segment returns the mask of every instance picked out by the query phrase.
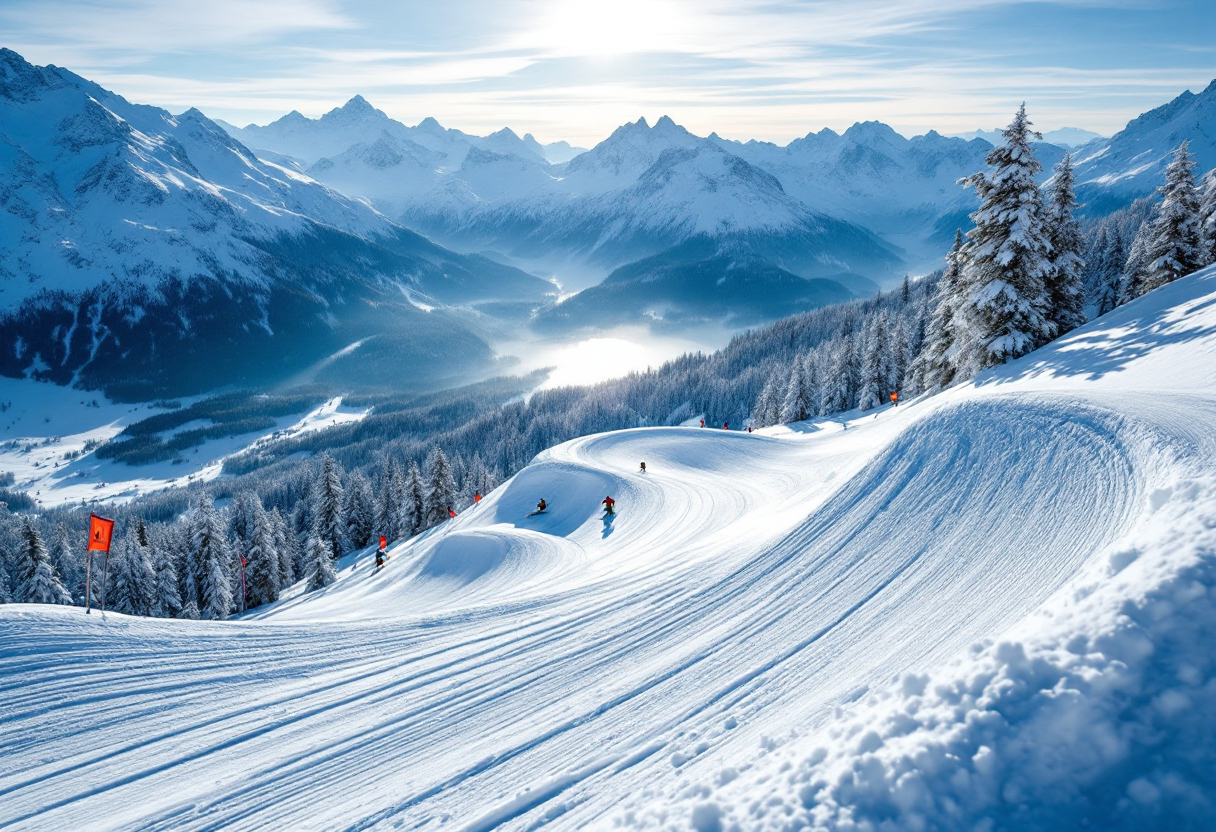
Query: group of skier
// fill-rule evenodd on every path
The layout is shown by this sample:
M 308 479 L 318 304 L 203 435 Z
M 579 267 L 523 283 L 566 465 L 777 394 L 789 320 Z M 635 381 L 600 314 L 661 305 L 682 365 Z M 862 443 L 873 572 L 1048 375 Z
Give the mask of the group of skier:
M 607 496 L 601 503 L 604 507 L 605 516 L 614 515 L 615 513 L 614 507 L 615 501 L 611 496 Z M 548 503 L 543 497 L 538 503 L 535 510 L 527 515 L 530 517 L 547 512 Z M 645 471 L 644 462 L 642 471 Z

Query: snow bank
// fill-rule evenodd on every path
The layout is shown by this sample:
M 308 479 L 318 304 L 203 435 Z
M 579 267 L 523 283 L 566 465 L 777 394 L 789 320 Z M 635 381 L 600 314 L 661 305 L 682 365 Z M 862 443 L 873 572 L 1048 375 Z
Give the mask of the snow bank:
M 1003 639 L 974 645 L 970 655 L 933 674 L 900 676 L 887 688 L 839 710 L 827 729 L 792 740 L 736 779 L 735 769 L 722 769 L 714 779 L 688 784 L 674 805 L 660 802 L 644 813 L 616 815 L 615 825 L 643 828 L 847 830 L 851 832 L 913 832 L 923 830 L 1216 829 L 1216 528 L 1216 479 L 1193 479 L 1153 493 L 1138 531 L 1110 551 L 1099 568 L 1056 605 L 1048 605 Z

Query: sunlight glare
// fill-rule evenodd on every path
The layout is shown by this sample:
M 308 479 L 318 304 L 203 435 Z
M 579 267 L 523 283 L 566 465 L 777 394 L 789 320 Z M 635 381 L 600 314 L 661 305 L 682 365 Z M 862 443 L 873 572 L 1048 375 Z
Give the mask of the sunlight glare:
M 543 47 L 556 53 L 578 56 L 599 57 L 645 52 L 678 50 L 682 37 L 681 16 L 673 3 L 650 0 L 562 0 L 552 9 L 547 26 L 542 27 L 540 34 Z

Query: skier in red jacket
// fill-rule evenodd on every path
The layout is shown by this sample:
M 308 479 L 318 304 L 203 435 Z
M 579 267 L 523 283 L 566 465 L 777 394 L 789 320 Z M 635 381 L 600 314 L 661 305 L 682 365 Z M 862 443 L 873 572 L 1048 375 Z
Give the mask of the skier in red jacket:
M 615 513 L 614 508 L 615 502 L 611 496 L 607 496 L 602 502 L 605 508 L 605 515 L 614 515 Z

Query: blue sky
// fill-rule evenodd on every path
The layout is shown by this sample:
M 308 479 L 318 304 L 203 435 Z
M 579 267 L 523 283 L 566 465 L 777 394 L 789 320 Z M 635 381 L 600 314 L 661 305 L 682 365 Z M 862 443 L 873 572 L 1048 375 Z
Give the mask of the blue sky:
M 626 121 L 667 114 L 696 133 L 785 142 L 825 126 L 840 130 L 859 120 L 881 119 L 907 136 L 933 129 L 946 133 L 1005 125 L 1023 99 L 1038 130 L 1079 126 L 1111 134 L 1131 118 L 1189 89 L 1198 92 L 1216 76 L 1216 0 L 1089 0 L 1021 2 L 1002 0 L 766 0 L 447 0 L 443 3 L 377 0 L 0 0 L 2 42 L 35 63 L 63 65 L 131 99 L 179 112 L 191 106 L 237 124 L 264 123 L 293 109 L 315 117 L 359 93 L 388 114 L 411 125 L 430 115 L 447 125 L 482 134 L 506 125 L 549 142 L 560 138 L 589 147 Z

